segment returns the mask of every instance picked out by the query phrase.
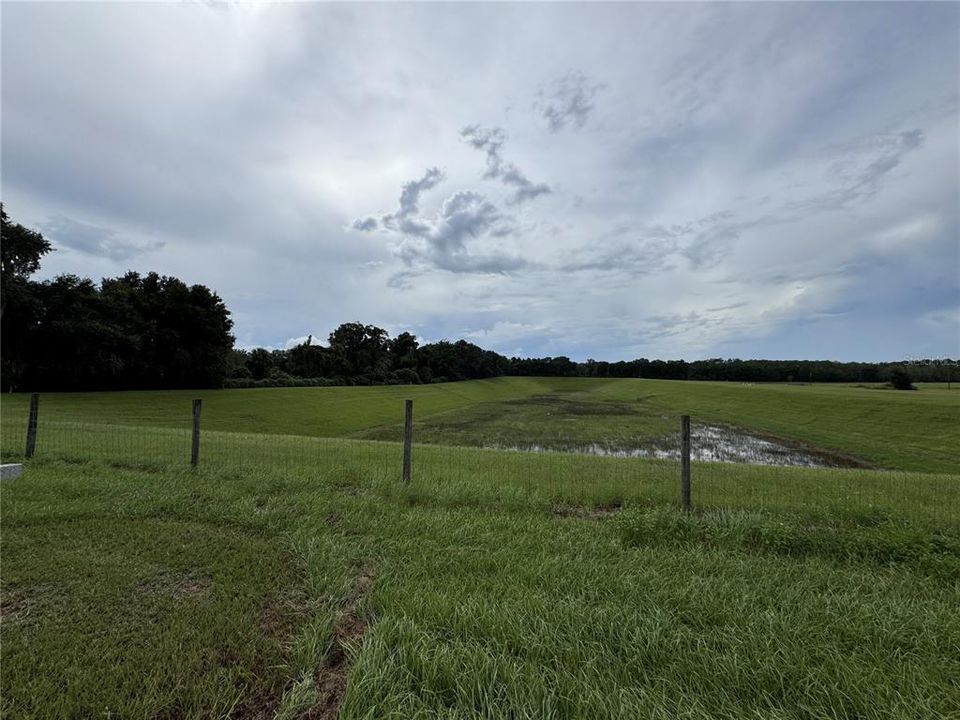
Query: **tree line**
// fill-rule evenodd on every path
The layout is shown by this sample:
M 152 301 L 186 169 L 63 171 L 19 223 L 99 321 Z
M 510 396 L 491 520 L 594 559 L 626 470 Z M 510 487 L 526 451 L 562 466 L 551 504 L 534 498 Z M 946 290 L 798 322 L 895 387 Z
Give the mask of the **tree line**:
M 957 361 L 932 360 L 906 363 L 845 363 L 829 361 L 746 360 L 717 358 L 692 362 L 680 360 L 574 361 L 567 357 L 520 358 L 504 356 L 463 340 L 422 344 L 408 331 L 391 338 L 385 329 L 359 322 L 344 323 L 331 332 L 323 345 L 311 338 L 289 349 L 235 349 L 230 311 L 210 288 L 154 273 L 142 275 L 134 271 L 98 282 L 68 274 L 41 283 L 32 279 L 43 257 L 54 248 L 41 234 L 11 221 L 0 203 L 2 263 L 0 292 L 0 385 L 4 391 L 137 389 L 400 384 L 432 383 L 509 376 L 543 376 L 737 381 L 742 382 L 875 382 L 945 381 L 958 378 Z
M 224 385 L 228 387 L 248 387 L 324 385 L 416 384 L 509 376 L 527 376 L 664 379 L 697 381 L 883 383 L 942 382 L 960 379 L 959 361 L 931 360 L 904 363 L 866 363 L 860 362 L 710 359 L 697 361 L 641 359 L 615 362 L 589 360 L 579 363 L 565 356 L 536 358 L 507 357 L 462 340 L 455 342 L 442 341 L 420 346 L 414 336 L 405 332 L 391 340 L 383 329 L 359 323 L 342 325 L 329 336 L 327 346 L 315 345 L 312 338 L 288 350 L 253 349 L 233 351 Z
M 0 384 L 3 390 L 105 390 L 109 389 L 221 387 L 227 375 L 227 361 L 233 346 L 232 323 L 227 307 L 215 293 L 203 285 L 188 285 L 177 278 L 132 272 L 98 282 L 68 274 L 38 283 L 30 277 L 39 269 L 42 258 L 54 248 L 38 233 L 10 220 L 0 204 L 0 256 Z

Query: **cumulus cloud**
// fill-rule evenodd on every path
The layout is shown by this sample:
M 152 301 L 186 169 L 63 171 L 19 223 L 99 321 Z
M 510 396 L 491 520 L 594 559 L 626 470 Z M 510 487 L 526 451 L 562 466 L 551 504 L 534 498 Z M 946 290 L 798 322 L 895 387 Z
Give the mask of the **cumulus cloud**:
M 419 209 L 419 200 L 422 193 L 431 189 L 443 181 L 444 175 L 437 167 L 428 168 L 423 177 L 418 180 L 408 182 L 403 185 L 400 197 L 400 209 L 392 216 L 397 219 L 405 218 L 418 213 Z
M 485 153 L 487 169 L 483 176 L 486 179 L 493 179 L 501 176 L 503 168 L 503 160 L 501 150 L 507 139 L 506 133 L 500 128 L 484 128 L 477 125 L 470 125 L 461 129 L 460 137 L 472 147 Z
M 553 81 L 547 89 L 540 89 L 535 107 L 546 121 L 551 132 L 556 133 L 568 126 L 582 130 L 595 107 L 594 99 L 599 91 L 607 87 L 602 83 L 593 83 L 581 72 L 572 71 Z
M 553 192 L 547 183 L 534 183 L 513 163 L 505 162 L 501 152 L 507 138 L 505 131 L 500 128 L 485 128 L 478 125 L 470 125 L 461 129 L 460 137 L 472 147 L 485 153 L 486 159 L 486 169 L 483 175 L 483 179 L 498 179 L 506 186 L 516 188 L 507 200 L 507 204 L 516 205 Z
M 527 265 L 523 259 L 500 252 L 470 252 L 467 243 L 492 233 L 504 219 L 499 210 L 481 194 L 473 191 L 458 191 L 443 202 L 436 218 L 426 233 L 416 234 L 400 245 L 399 256 L 408 264 L 425 261 L 438 268 L 456 273 L 503 273 L 515 270 Z
M 400 239 L 396 246 L 396 253 L 407 266 L 425 265 L 454 273 L 504 273 L 516 270 L 528 264 L 522 258 L 497 250 L 473 250 L 467 244 L 486 238 L 496 240 L 510 235 L 513 231 L 509 219 L 481 193 L 467 190 L 456 191 L 444 200 L 435 216 L 430 219 L 419 214 L 419 195 L 441 183 L 445 176 L 436 168 L 429 168 L 421 179 L 402 184 L 400 207 L 396 212 L 382 216 L 380 224 L 384 229 L 394 232 Z M 407 290 L 414 275 L 407 272 L 393 275 L 387 280 L 390 287 Z M 355 229 L 366 230 L 365 221 L 354 221 Z
M 287 339 L 358 317 L 389 327 L 414 326 L 423 337 L 451 337 L 481 327 L 493 348 L 600 358 L 709 354 L 881 358 L 908 342 L 914 355 L 956 344 L 956 326 L 919 320 L 958 305 L 958 77 L 957 4 L 851 6 L 790 4 L 673 6 L 649 3 L 446 6 L 239 4 L 214 12 L 192 4 L 13 3 L 3 9 L 2 179 L 5 207 L 16 220 L 42 230 L 64 251 L 46 257 L 40 278 L 66 271 L 95 276 L 150 268 L 215 287 L 234 313 L 238 342 L 282 347 Z M 518 101 L 540 88 L 534 112 L 518 112 Z M 889 335 L 890 313 L 903 318 L 896 336 Z M 378 53 L 356 53 L 359 45 L 379 47 Z M 532 22 L 551 31 L 529 33 Z
M 444 173 L 438 167 L 432 167 L 427 169 L 421 178 L 407 182 L 402 185 L 399 201 L 399 207 L 396 211 L 382 215 L 379 220 L 372 216 L 354 219 L 350 225 L 353 230 L 364 232 L 370 232 L 375 230 L 379 227 L 389 230 L 399 230 L 406 234 L 422 236 L 429 231 L 429 225 L 417 220 L 421 195 L 440 184 L 445 178 Z
M 369 232 L 377 229 L 378 225 L 377 219 L 371 216 L 364 218 L 356 218 L 351 224 L 351 228 L 358 231 Z

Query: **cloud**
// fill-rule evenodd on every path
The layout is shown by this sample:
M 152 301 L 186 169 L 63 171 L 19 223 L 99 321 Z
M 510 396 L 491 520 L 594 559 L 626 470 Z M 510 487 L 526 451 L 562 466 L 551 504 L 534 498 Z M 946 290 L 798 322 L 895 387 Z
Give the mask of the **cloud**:
M 460 137 L 472 147 L 485 153 L 486 157 L 486 169 L 483 175 L 483 179 L 499 179 L 505 186 L 517 188 L 507 199 L 507 204 L 517 205 L 553 191 L 547 183 L 533 183 L 515 164 L 504 161 L 501 152 L 508 137 L 502 128 L 484 128 L 478 125 L 470 125 L 461 129 Z
M 845 144 L 828 148 L 824 151 L 829 156 L 825 175 L 832 188 L 826 191 L 788 204 L 788 209 L 805 210 L 813 209 L 840 210 L 870 199 L 878 193 L 886 177 L 899 166 L 905 156 L 923 146 L 924 134 L 920 128 L 898 133 L 870 135 Z
M 540 89 L 535 107 L 546 121 L 551 132 L 556 133 L 569 125 L 582 130 L 595 107 L 593 101 L 598 92 L 607 86 L 601 83 L 591 83 L 583 73 L 572 71 L 553 81 L 547 90 Z
M 922 213 L 897 222 L 893 225 L 879 232 L 875 237 L 875 242 L 878 249 L 888 251 L 895 251 L 903 248 L 914 247 L 936 236 L 938 232 L 942 231 L 944 224 L 937 213 Z
M 487 169 L 483 175 L 484 179 L 494 179 L 500 177 L 503 171 L 503 161 L 501 150 L 507 139 L 506 133 L 500 128 L 483 128 L 478 125 L 470 125 L 460 129 L 460 137 L 472 147 L 485 153 Z
M 382 216 L 380 226 L 400 236 L 395 252 L 407 266 L 424 265 L 454 273 L 467 273 L 496 274 L 514 271 L 528 265 L 522 258 L 498 250 L 472 251 L 467 245 L 486 238 L 496 240 L 506 237 L 514 232 L 509 219 L 481 193 L 465 190 L 455 192 L 443 201 L 435 217 L 427 218 L 418 214 L 420 195 L 440 183 L 445 176 L 436 168 L 429 168 L 421 179 L 404 183 L 400 194 L 400 208 L 396 212 Z M 400 289 L 409 289 L 412 273 L 396 273 L 388 279 L 388 286 Z M 360 230 L 368 230 L 368 222 L 358 219 L 353 226 Z
M 351 224 L 351 228 L 358 231 L 369 232 L 377 229 L 378 225 L 377 219 L 369 215 L 368 217 L 355 219 Z
M 696 269 L 704 269 L 714 267 L 727 255 L 731 247 L 739 238 L 739 233 L 735 226 L 719 226 L 696 234 L 694 238 L 683 247 L 682 253 L 690 262 L 692 267 Z
M 407 233 L 413 236 L 400 245 L 399 254 L 406 264 L 410 265 L 420 261 L 425 261 L 440 269 L 456 273 L 505 273 L 519 269 L 528 264 L 523 259 L 500 252 L 470 252 L 466 244 L 502 229 L 503 216 L 498 209 L 481 194 L 473 191 L 458 191 L 443 202 L 436 218 L 424 233 Z
M 432 167 L 427 170 L 421 179 L 408 182 L 403 185 L 400 197 L 400 209 L 393 217 L 400 219 L 416 215 L 419 209 L 419 198 L 422 193 L 433 188 L 443 181 L 444 175 L 438 168 Z
M 548 194 L 552 192 L 550 186 L 545 183 L 534 183 L 527 178 L 515 165 L 509 164 L 500 176 L 502 181 L 506 185 L 516 187 L 516 191 L 508 198 L 507 204 L 521 204 L 542 195 Z
M 402 185 L 399 201 L 399 208 L 395 212 L 382 215 L 379 221 L 373 216 L 354 219 L 350 225 L 351 229 L 363 232 L 370 232 L 376 230 L 378 226 L 388 230 L 399 230 L 406 234 L 423 236 L 430 230 L 428 225 L 416 219 L 419 209 L 420 196 L 441 183 L 445 178 L 444 174 L 439 168 L 433 167 L 427 169 L 420 179 L 406 182 Z
M 39 278 L 65 272 L 101 277 L 135 267 L 210 285 L 232 309 L 239 343 L 283 347 L 286 340 L 357 317 L 387 327 L 413 327 L 424 337 L 458 337 L 464 330 L 525 327 L 522 340 L 491 332 L 484 341 L 497 349 L 611 359 L 641 356 L 752 355 L 861 358 L 943 351 L 957 342 L 952 327 L 917 320 L 957 304 L 960 218 L 957 4 L 716 4 L 708 7 L 649 3 L 429 5 L 282 3 L 227 6 L 11 3 L 3 8 L 2 199 L 14 219 L 42 230 L 55 218 L 51 239 L 65 250 L 46 257 Z M 540 88 L 534 111 L 522 106 Z
M 532 339 L 550 332 L 549 326 L 542 324 L 534 324 L 506 321 L 498 321 L 489 326 L 464 333 L 464 338 L 474 341 L 482 345 L 496 344 L 501 346 L 506 345 L 512 345 L 520 341 Z
M 566 273 L 591 272 L 622 273 L 634 276 L 642 276 L 665 269 L 677 251 L 678 244 L 673 238 L 644 237 L 643 228 L 633 231 L 631 239 L 617 239 L 626 233 L 620 229 L 602 238 L 595 244 L 589 248 L 577 251 L 574 258 L 559 263 L 558 269 Z
M 43 234 L 55 244 L 90 255 L 104 257 L 117 261 L 125 261 L 145 253 L 162 249 L 166 243 L 159 241 L 137 241 L 121 237 L 117 231 L 111 229 L 83 223 L 63 215 L 55 215 L 41 226 Z
M 288 338 L 283 344 L 283 349 L 288 350 L 304 344 L 309 340 L 312 345 L 321 346 L 326 344 L 318 339 L 324 336 L 320 335 L 304 335 L 296 337 Z

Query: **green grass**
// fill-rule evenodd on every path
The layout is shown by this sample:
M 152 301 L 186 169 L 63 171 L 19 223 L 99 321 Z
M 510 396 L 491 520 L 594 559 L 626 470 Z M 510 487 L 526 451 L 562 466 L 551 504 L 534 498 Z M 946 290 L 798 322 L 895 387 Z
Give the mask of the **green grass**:
M 706 465 L 698 476 L 714 495 L 699 497 L 704 510 L 688 517 L 667 506 L 675 492 L 676 464 L 547 454 L 539 456 L 469 449 L 417 448 L 413 486 L 398 483 L 395 446 L 383 443 L 279 438 L 302 461 L 275 468 L 269 459 L 240 468 L 229 461 L 241 442 L 258 443 L 258 437 L 213 437 L 205 447 L 212 462 L 200 468 L 38 459 L 19 480 L 2 485 L 3 717 L 252 717 L 293 717 L 323 700 L 344 652 L 349 670 L 339 717 L 742 718 L 949 718 L 960 708 L 960 640 L 957 519 L 940 513 L 935 504 L 958 507 L 960 494 L 956 476 Z M 795 491 L 773 499 L 753 492 L 764 479 Z M 863 490 L 858 506 L 836 492 L 836 483 Z M 467 472 L 448 472 L 451 454 L 467 454 Z M 927 504 L 907 501 L 899 492 L 904 485 L 921 494 Z M 361 632 L 338 632 L 347 613 Z M 813 527 L 817 543 L 795 545 Z M 358 578 L 373 578 L 358 596 Z
M 571 380 L 555 378 L 542 381 L 552 392 L 457 408 L 422 420 L 417 430 L 417 439 L 444 444 L 469 444 L 511 446 L 526 443 L 559 449 L 597 444 L 616 448 L 636 446 L 638 439 L 655 439 L 676 432 L 679 414 L 692 414 L 693 422 L 718 423 L 800 443 L 881 468 L 929 472 L 956 472 L 960 465 L 960 394 L 949 392 L 944 387 L 923 385 L 917 392 L 886 391 L 862 386 L 762 384 L 644 380 Z M 396 422 L 366 431 L 366 437 L 385 439 L 398 436 L 400 425 Z
M 691 415 L 708 420 L 722 421 L 804 441 L 825 449 L 856 455 L 885 468 L 937 472 L 956 472 L 960 464 L 960 397 L 944 390 L 925 388 L 916 392 L 874 390 L 856 386 L 672 382 L 668 381 L 628 381 L 601 389 L 601 394 L 618 399 L 646 393 L 650 402 L 665 408 L 687 407 Z
M 636 436 L 653 437 L 676 431 L 676 416 L 690 413 L 695 421 L 722 423 L 809 444 L 837 454 L 853 456 L 881 468 L 926 472 L 955 472 L 960 465 L 960 394 L 939 385 L 925 385 L 913 393 L 846 385 L 792 385 L 566 378 L 501 378 L 490 380 L 420 386 L 251 389 L 247 390 L 50 394 L 41 397 L 41 417 L 51 420 L 188 429 L 191 397 L 203 398 L 203 428 L 237 432 L 397 440 L 401 433 L 403 399 L 414 398 L 418 441 L 461 444 L 515 445 L 520 441 L 553 446 L 608 441 L 621 444 Z M 22 428 L 26 418 L 27 395 L 11 395 L 0 399 L 5 424 Z
M 635 401 L 611 400 L 590 391 L 558 392 L 500 401 L 486 402 L 429 416 L 415 424 L 416 441 L 444 445 L 495 447 L 506 448 L 536 446 L 540 448 L 559 450 L 575 450 L 594 445 L 614 450 L 635 448 L 641 440 L 662 438 L 677 433 L 678 425 L 677 417 L 649 404 Z M 395 439 L 402 430 L 398 423 L 377 427 L 363 433 L 364 437 L 382 440 Z
M 513 378 L 417 388 L 340 388 L 205 392 L 200 468 L 189 468 L 189 392 L 42 396 L 37 453 L 20 479 L 0 485 L 0 605 L 0 715 L 4 717 L 294 718 L 338 706 L 341 718 L 833 718 L 956 718 L 960 712 L 960 582 L 960 481 L 953 458 L 957 396 L 936 388 L 907 393 L 838 386 L 780 386 Z M 519 453 L 453 445 L 558 444 L 601 438 L 614 442 L 670 431 L 680 408 L 714 422 L 729 422 L 861 455 L 898 470 L 845 470 L 694 463 L 692 514 L 679 512 L 677 462 L 558 453 Z M 417 443 L 412 486 L 400 484 L 401 447 L 395 440 L 403 398 L 412 394 L 417 407 Z M 23 453 L 24 397 L 3 398 L 0 449 L 6 458 Z
M 414 398 L 418 415 L 425 416 L 479 403 L 524 397 L 549 391 L 538 378 L 504 378 L 489 380 L 416 386 L 398 386 L 150 391 L 88 393 L 53 393 L 41 395 L 42 415 L 52 420 L 109 423 L 173 428 L 190 426 L 192 398 L 203 399 L 203 427 L 213 430 L 337 437 L 342 437 L 402 418 L 404 399 Z M 29 402 L 27 394 L 13 394 L 0 397 L 3 414 L 25 419 Z

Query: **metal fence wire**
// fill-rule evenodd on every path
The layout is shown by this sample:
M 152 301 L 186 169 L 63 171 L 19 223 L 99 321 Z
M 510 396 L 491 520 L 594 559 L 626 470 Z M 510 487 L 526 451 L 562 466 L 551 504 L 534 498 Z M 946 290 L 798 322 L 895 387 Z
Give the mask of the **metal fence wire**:
M 0 454 L 4 462 L 41 462 L 94 463 L 136 471 L 152 472 L 180 468 L 188 472 L 282 472 L 331 478 L 337 483 L 376 484 L 383 490 L 460 498 L 482 504 L 542 500 L 561 507 L 600 502 L 605 505 L 673 503 L 694 510 L 703 508 L 778 509 L 890 514 L 940 523 L 960 523 L 960 484 L 954 475 L 890 471 L 850 467 L 821 467 L 794 448 L 784 448 L 758 437 L 724 437 L 718 427 L 683 415 L 669 418 L 676 432 L 643 449 L 570 445 L 555 437 L 549 444 L 523 443 L 519 437 L 490 445 L 440 444 L 417 436 L 424 427 L 416 421 L 412 400 L 397 408 L 397 432 L 378 440 L 209 430 L 203 421 L 215 409 L 196 402 L 186 407 L 181 421 L 138 419 L 137 425 L 106 415 L 59 412 L 55 400 L 41 402 L 35 397 L 28 408 L 5 408 L 0 421 Z

